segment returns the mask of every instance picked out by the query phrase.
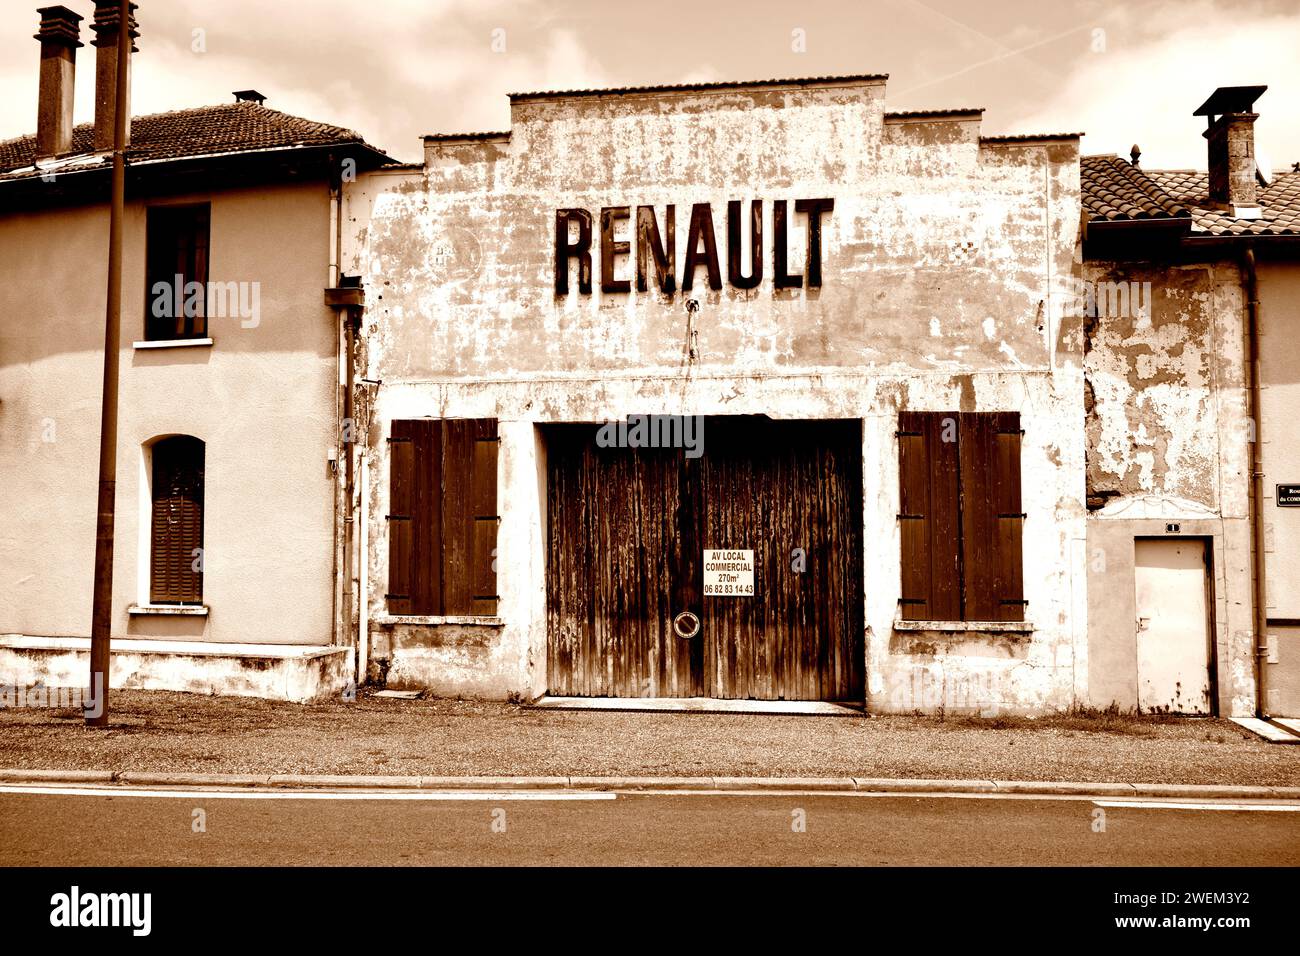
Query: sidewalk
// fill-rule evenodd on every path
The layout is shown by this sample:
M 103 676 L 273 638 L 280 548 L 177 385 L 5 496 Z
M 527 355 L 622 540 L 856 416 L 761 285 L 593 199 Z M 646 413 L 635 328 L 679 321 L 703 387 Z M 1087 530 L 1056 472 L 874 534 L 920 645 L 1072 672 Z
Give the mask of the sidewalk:
M 76 710 L 0 710 L 0 768 L 145 773 L 247 774 L 258 778 L 289 774 L 448 778 L 471 777 L 843 778 L 864 780 L 1077 781 L 1112 783 L 1300 787 L 1300 747 L 1280 747 L 1264 742 L 1226 720 L 1064 716 L 1039 719 L 898 717 L 836 718 L 742 714 L 681 714 L 542 711 L 505 703 L 379 699 L 363 695 L 356 700 L 300 705 L 272 701 L 153 692 L 115 692 L 109 730 L 89 730 Z
M 120 691 L 113 694 L 109 730 L 87 730 L 77 710 L 0 710 L 0 768 L 55 770 L 96 770 L 116 774 L 150 773 L 355 775 L 417 778 L 504 777 L 803 778 L 1086 781 L 1090 782 L 1300 787 L 1300 748 L 1271 745 L 1225 720 L 1126 717 L 976 718 L 888 717 L 836 718 L 754 714 L 673 714 L 535 710 L 496 702 L 359 699 L 304 705 L 244 698 Z

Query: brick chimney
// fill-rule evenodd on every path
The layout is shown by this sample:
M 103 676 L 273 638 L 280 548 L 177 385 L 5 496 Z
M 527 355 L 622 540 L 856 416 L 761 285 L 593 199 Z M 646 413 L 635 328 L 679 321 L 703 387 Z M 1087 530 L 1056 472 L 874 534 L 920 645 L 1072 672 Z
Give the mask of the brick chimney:
M 115 109 L 120 9 L 120 0 L 95 0 L 95 16 L 91 25 L 96 37 L 92 42 L 96 49 L 96 75 L 93 149 L 98 152 L 112 150 L 114 142 L 114 113 Z M 133 41 L 139 34 L 135 13 L 138 4 L 130 3 L 130 20 L 131 52 L 139 52 Z M 127 141 L 130 141 L 130 64 L 128 59 L 128 95 L 125 107 L 127 115 Z
M 1203 133 L 1208 145 L 1209 203 L 1239 218 L 1258 218 L 1262 213 L 1257 194 L 1257 168 L 1254 138 L 1254 124 L 1258 117 L 1252 110 L 1255 100 L 1266 90 L 1266 86 L 1220 87 L 1192 114 L 1207 116 L 1208 129 Z
M 36 154 L 37 159 L 47 159 L 70 152 L 72 144 L 74 91 L 76 49 L 82 46 L 79 35 L 81 16 L 62 5 L 37 9 L 41 17 L 39 32 L 35 36 L 41 43 Z

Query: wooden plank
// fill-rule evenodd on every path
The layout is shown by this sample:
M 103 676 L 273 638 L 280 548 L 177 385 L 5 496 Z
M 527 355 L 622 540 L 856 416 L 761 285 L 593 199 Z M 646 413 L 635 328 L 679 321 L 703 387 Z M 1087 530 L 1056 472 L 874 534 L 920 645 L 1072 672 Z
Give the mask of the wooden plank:
M 412 546 L 411 551 L 412 613 L 420 615 L 438 615 L 445 614 L 442 589 L 443 561 L 440 544 L 443 532 L 442 501 L 440 490 L 443 456 L 443 421 L 434 419 L 420 419 L 412 422 L 413 454 L 412 477 Z
M 1021 493 L 1021 441 L 1019 412 L 1005 412 L 995 414 L 994 506 L 996 527 L 994 542 L 995 587 L 999 602 L 997 621 L 1021 621 L 1025 619 L 1025 606 L 1023 602 L 1023 507 Z
M 929 487 L 930 475 L 926 448 L 929 429 L 923 415 L 913 412 L 901 412 L 899 416 L 899 451 L 900 505 L 899 522 L 901 549 L 901 618 L 909 620 L 934 620 L 931 608 L 932 583 L 930 491 Z
M 474 512 L 472 500 L 472 469 L 475 451 L 475 421 L 463 419 L 448 419 L 441 422 L 443 435 L 442 450 L 441 495 L 442 515 L 441 542 L 442 598 L 443 614 L 473 614 Z
M 392 614 L 410 614 L 414 605 L 412 573 L 414 446 L 410 421 L 396 420 L 391 423 L 388 460 L 389 468 L 389 513 L 386 517 L 386 532 L 388 536 L 388 611 Z
M 995 417 L 987 413 L 964 413 L 961 417 L 960 465 L 963 596 L 963 620 L 998 621 L 1001 613 L 996 577 L 994 541 L 997 521 L 994 503 L 994 470 L 997 445 Z
M 471 585 L 473 613 L 481 615 L 496 615 L 498 606 L 497 575 L 495 571 L 497 536 L 500 521 L 497 500 L 497 465 L 499 444 L 496 419 L 480 419 L 473 422 L 473 457 L 470 474 L 470 502 L 473 521 L 471 545 L 472 560 Z
M 958 412 L 935 412 L 925 414 L 926 452 L 929 469 L 929 544 L 931 590 L 929 612 L 934 620 L 953 621 L 962 619 L 959 464 L 962 441 Z

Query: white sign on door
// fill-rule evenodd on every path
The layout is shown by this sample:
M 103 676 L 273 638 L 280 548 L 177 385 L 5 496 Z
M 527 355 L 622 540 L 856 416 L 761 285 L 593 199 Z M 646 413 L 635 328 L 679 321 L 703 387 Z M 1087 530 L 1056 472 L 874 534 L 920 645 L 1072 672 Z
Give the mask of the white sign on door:
M 753 550 L 708 549 L 704 551 L 703 596 L 754 596 L 753 576 L 754 558 Z

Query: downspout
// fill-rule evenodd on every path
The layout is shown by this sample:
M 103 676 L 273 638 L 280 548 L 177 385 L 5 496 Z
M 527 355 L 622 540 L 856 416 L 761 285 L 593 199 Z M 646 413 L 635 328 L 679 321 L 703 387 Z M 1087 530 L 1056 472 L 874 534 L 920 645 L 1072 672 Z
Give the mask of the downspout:
M 345 416 L 337 393 L 341 377 L 339 365 L 342 360 L 339 330 L 334 327 L 335 366 L 333 390 L 335 397 L 336 434 L 332 445 L 335 466 L 332 476 L 333 517 L 331 599 L 331 626 L 333 633 L 333 643 L 342 643 L 345 630 L 341 625 L 339 614 L 340 574 L 341 562 L 338 543 L 341 536 L 337 460 L 341 420 Z M 333 171 L 337 166 L 336 157 L 331 154 L 328 160 L 329 176 L 328 183 L 329 205 L 329 245 L 326 289 L 338 286 L 339 232 L 341 217 L 341 180 Z
M 1253 545 L 1252 552 L 1255 647 L 1256 717 L 1266 717 L 1265 681 L 1267 656 L 1267 600 L 1264 521 L 1263 512 L 1263 481 L 1264 477 L 1259 342 L 1259 307 L 1255 252 L 1248 244 L 1243 251 L 1242 264 L 1247 304 L 1247 322 L 1250 420 L 1252 424 L 1250 504 Z
M 342 448 L 345 457 L 344 470 L 344 498 L 345 504 L 343 522 L 344 539 L 343 558 L 343 618 L 347 643 L 355 649 L 356 685 L 362 684 L 363 675 L 358 643 L 354 638 L 352 621 L 353 591 L 352 579 L 354 568 L 353 544 L 354 512 L 353 502 L 354 484 L 354 376 L 355 330 L 359 321 L 360 309 L 354 305 L 342 310 L 345 321 L 345 355 L 346 369 L 344 399 L 345 411 Z

